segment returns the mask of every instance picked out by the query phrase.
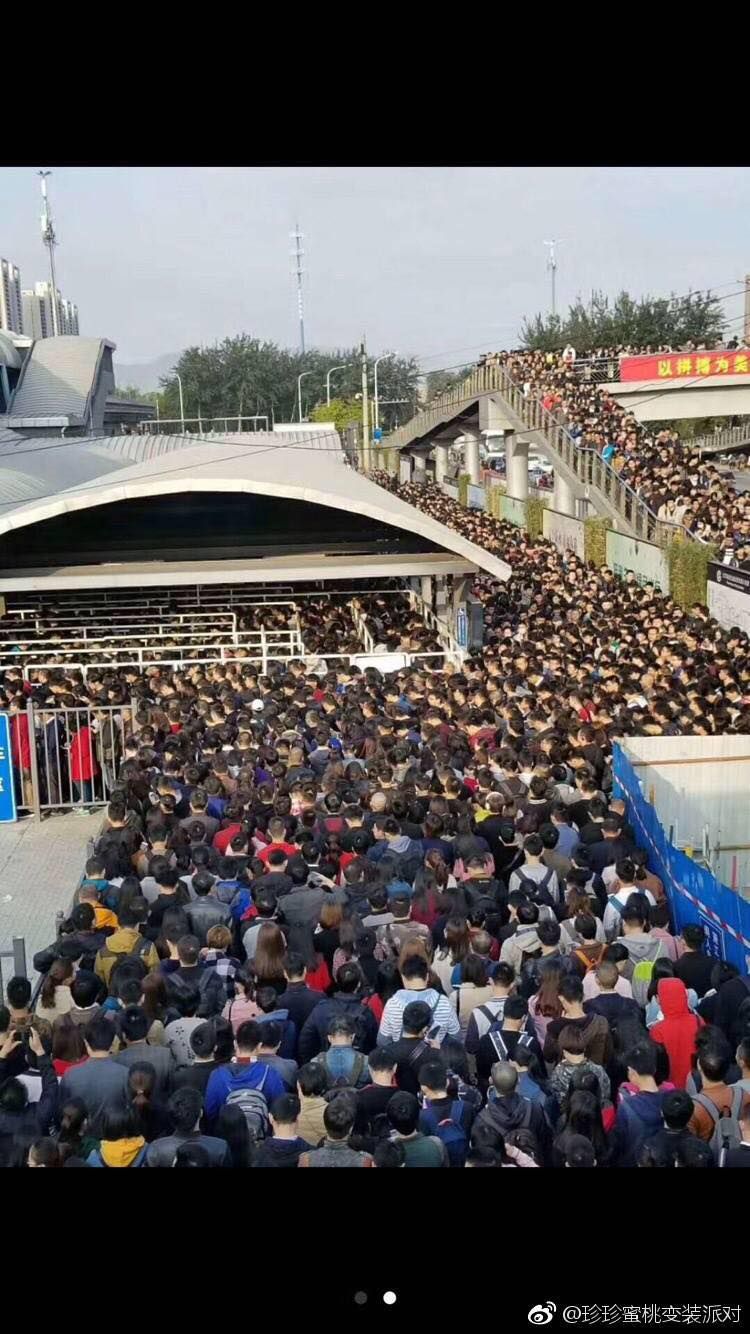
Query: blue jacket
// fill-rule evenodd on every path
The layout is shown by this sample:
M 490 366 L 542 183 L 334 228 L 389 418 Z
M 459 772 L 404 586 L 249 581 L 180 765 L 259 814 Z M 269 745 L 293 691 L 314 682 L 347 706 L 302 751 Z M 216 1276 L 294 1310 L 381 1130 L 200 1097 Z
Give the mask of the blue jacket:
M 209 1123 L 215 1120 L 233 1089 L 244 1088 L 256 1088 L 263 1083 L 263 1093 L 269 1108 L 275 1099 L 285 1094 L 286 1089 L 282 1080 L 276 1071 L 261 1061 L 223 1064 L 211 1073 L 206 1090 L 204 1111 L 206 1119 Z
M 645 1092 L 623 1097 L 618 1109 L 615 1124 L 612 1131 L 613 1151 L 616 1167 L 636 1167 L 642 1146 L 646 1141 L 663 1128 L 662 1104 L 665 1094 L 659 1090 L 655 1092 Z
M 300 1065 L 305 1064 L 328 1047 L 328 1027 L 333 1018 L 345 1015 L 355 1026 L 355 1047 L 366 1055 L 373 1050 L 377 1042 L 378 1025 L 372 1010 L 363 1002 L 363 996 L 337 993 L 333 997 L 322 1000 L 312 1011 L 305 1023 L 299 1036 L 298 1057 Z M 363 1033 L 364 1041 L 357 1041 L 357 1029 Z

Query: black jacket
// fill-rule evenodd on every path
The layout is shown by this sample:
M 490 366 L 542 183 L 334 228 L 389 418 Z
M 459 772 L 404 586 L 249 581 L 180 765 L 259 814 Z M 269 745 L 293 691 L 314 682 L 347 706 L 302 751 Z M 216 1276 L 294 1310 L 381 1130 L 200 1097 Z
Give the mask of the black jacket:
M 46 973 L 54 961 L 62 955 L 62 941 L 68 942 L 75 941 L 80 948 L 83 967 L 92 970 L 96 954 L 103 946 L 108 935 L 112 934 L 112 927 L 105 930 L 86 932 L 76 932 L 66 935 L 61 935 L 48 947 L 36 953 L 33 957 L 33 966 L 39 973 Z M 66 953 L 70 945 L 66 945 Z
M 376 1046 L 378 1026 L 372 1011 L 364 1002 L 360 995 L 337 993 L 331 998 L 326 998 L 312 1010 L 302 1029 L 298 1043 L 299 1062 L 302 1066 L 328 1047 L 328 1027 L 333 1018 L 345 1015 L 355 1024 L 355 1033 L 363 1032 L 362 1042 L 355 1034 L 355 1046 L 366 1055 Z
M 0 1167 L 23 1166 L 27 1147 L 37 1138 L 47 1135 L 56 1110 L 58 1097 L 58 1081 L 49 1056 L 39 1058 L 39 1069 L 41 1076 L 41 1096 L 38 1102 L 28 1104 L 24 1110 L 18 1113 L 0 1111 Z M 0 1060 L 0 1085 L 10 1073 L 7 1060 Z
M 190 925 L 191 931 L 199 940 L 201 947 L 205 946 L 208 931 L 214 926 L 221 925 L 232 927 L 232 914 L 229 905 L 209 896 L 201 896 L 185 905 L 185 914 Z
M 513 1130 L 524 1128 L 532 1131 L 542 1152 L 546 1151 L 549 1138 L 549 1131 L 542 1107 L 516 1093 L 506 1097 L 496 1098 L 488 1102 L 477 1118 L 477 1123 L 487 1124 L 505 1136 Z
M 296 982 L 290 984 L 284 992 L 278 997 L 278 1009 L 287 1009 L 290 1019 L 294 1024 L 299 1035 L 312 1012 L 324 999 L 323 994 L 310 988 L 303 982 Z

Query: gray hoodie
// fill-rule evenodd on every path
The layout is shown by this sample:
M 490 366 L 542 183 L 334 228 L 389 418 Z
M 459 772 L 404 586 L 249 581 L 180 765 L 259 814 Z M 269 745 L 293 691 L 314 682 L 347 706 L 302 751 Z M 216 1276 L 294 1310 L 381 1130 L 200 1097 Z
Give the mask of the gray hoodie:
M 502 945 L 500 957 L 501 961 L 511 965 L 518 977 L 521 971 L 523 954 L 541 954 L 541 944 L 537 932 L 537 924 L 518 926 L 513 936 L 509 937 Z
M 618 941 L 628 950 L 629 960 L 623 970 L 623 976 L 632 983 L 633 997 L 640 1005 L 645 1006 L 647 1002 L 647 994 L 650 978 L 633 980 L 634 970 L 639 963 L 653 963 L 665 954 L 664 942 L 661 938 L 646 932 L 641 931 L 619 937 Z

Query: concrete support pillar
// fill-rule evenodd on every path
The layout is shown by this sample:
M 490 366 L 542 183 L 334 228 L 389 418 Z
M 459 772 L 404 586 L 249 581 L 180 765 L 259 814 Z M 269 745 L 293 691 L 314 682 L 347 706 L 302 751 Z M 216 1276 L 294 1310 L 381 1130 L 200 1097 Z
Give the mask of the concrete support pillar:
M 506 488 L 508 496 L 520 500 L 526 500 L 528 496 L 528 441 L 521 439 L 515 434 L 510 434 L 505 437 L 506 457 Z
M 559 513 L 575 516 L 576 512 L 576 498 L 572 487 L 556 472 L 554 478 L 554 488 L 552 500 L 552 508 Z
M 480 442 L 481 438 L 479 434 L 471 431 L 464 431 L 464 452 L 465 470 L 472 484 L 479 484 L 481 479 L 480 472 Z
M 433 605 L 433 580 L 432 576 L 421 576 L 421 593 L 422 599 L 426 606 L 432 609 Z
M 413 457 L 413 481 L 418 484 L 425 484 L 426 480 L 426 456 L 415 453 Z
M 450 446 L 445 444 L 436 444 L 434 448 L 435 466 L 435 478 L 436 484 L 440 486 L 445 479 L 448 471 L 449 465 Z

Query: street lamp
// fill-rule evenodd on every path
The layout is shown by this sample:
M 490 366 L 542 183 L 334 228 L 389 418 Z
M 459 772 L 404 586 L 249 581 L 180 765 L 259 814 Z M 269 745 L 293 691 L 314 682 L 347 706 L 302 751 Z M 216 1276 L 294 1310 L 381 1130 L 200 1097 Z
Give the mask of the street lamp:
M 327 371 L 326 378 L 326 394 L 327 406 L 330 406 L 330 377 L 332 373 L 339 370 L 348 368 L 348 364 L 341 364 L 343 365 L 333 366 Z
M 315 373 L 313 370 L 308 372 L 302 372 L 298 377 L 297 384 L 298 382 L 298 412 L 299 422 L 302 423 L 302 406 L 301 385 L 302 379 Z
M 379 407 L 378 384 L 378 366 L 381 361 L 397 356 L 397 352 L 389 352 L 382 355 L 375 360 L 374 367 L 374 430 L 379 429 Z
M 185 421 L 184 410 L 183 389 L 181 376 L 175 371 L 174 373 L 178 383 L 180 407 L 181 428 L 181 432 L 185 434 Z

